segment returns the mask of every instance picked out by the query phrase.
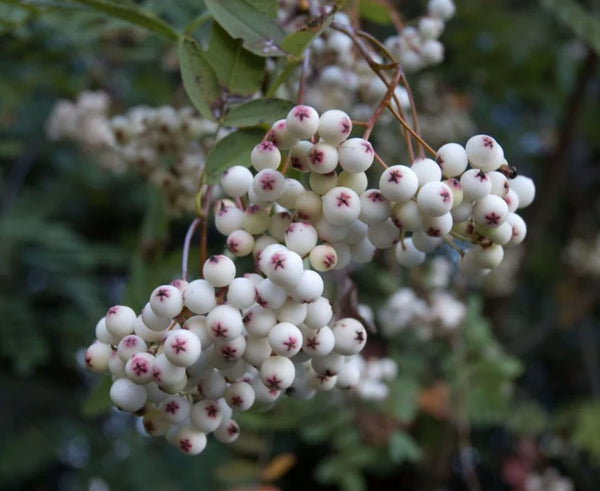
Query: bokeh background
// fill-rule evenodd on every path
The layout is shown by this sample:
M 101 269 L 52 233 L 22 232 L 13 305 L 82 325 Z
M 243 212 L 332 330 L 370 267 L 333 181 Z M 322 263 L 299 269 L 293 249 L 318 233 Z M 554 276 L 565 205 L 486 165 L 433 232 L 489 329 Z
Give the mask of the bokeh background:
M 446 141 L 464 141 L 477 130 L 494 135 L 517 170 L 536 179 L 537 199 L 525 213 L 529 238 L 511 259 L 512 269 L 477 287 L 460 282 L 454 289 L 468 308 L 460 347 L 445 339 L 423 338 L 406 331 L 393 338 L 373 336 L 373 356 L 385 352 L 399 367 L 384 402 L 343 401 L 327 396 L 310 402 L 283 401 L 273 412 L 248 414 L 242 420 L 243 437 L 232 447 L 212 442 L 200 457 L 184 457 L 163 440 L 144 437 L 134 417 L 109 408 L 107 379 L 84 372 L 81 351 L 93 340 L 95 323 L 111 304 L 127 303 L 139 309 L 154 286 L 177 277 L 189 214 L 166 216 L 160 193 L 134 172 L 113 172 L 97 164 L 89 151 L 73 141 L 49 141 L 46 120 L 59 99 L 75 100 L 82 91 L 101 90 L 110 96 L 110 115 L 119 114 L 134 106 L 189 106 L 181 82 L 174 45 L 152 33 L 69 2 L 1 0 L 0 5 L 0 347 L 0 489 L 120 490 L 234 489 L 257 486 L 261 489 L 443 489 L 466 490 L 462 457 L 467 451 L 484 490 L 595 490 L 600 488 L 600 345 L 598 300 L 600 296 L 600 140 L 599 1 L 460 0 L 442 38 L 446 51 L 445 63 L 408 77 L 416 94 L 426 139 L 435 147 Z M 391 275 L 381 261 L 354 273 L 362 297 L 376 312 L 393 291 L 415 279 Z M 180 29 L 203 11 L 202 1 L 136 1 Z M 383 38 L 393 27 L 366 21 L 367 29 Z M 453 394 L 467 394 L 464 414 L 456 416 Z M 424 1 L 400 4 L 409 15 L 423 11 Z M 201 26 L 196 35 L 205 36 L 207 26 Z

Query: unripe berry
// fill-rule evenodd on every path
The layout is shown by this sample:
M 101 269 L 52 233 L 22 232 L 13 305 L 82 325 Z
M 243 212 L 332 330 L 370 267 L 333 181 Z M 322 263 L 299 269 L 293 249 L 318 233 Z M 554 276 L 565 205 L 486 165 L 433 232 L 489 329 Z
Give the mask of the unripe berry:
M 272 327 L 276 324 L 277 320 L 276 316 L 273 310 L 261 307 L 260 305 L 255 305 L 245 312 L 243 319 L 243 323 L 248 333 L 255 336 L 266 336 Z
M 346 355 L 347 356 L 359 353 L 364 348 L 367 338 L 366 328 L 357 320 L 352 318 L 343 318 L 334 323 L 331 329 L 332 329 L 334 335 L 335 341 L 334 351 L 342 355 Z
M 275 122 L 269 130 L 267 135 L 267 139 L 275 144 L 278 149 L 283 150 L 288 150 L 294 146 L 298 142 L 298 138 L 288 131 L 287 124 L 285 119 L 282 119 Z
M 411 170 L 416 174 L 419 187 L 421 187 L 428 182 L 437 181 L 441 181 L 442 173 L 440 167 L 434 160 L 427 158 L 419 158 L 412 163 Z
M 310 270 L 305 270 L 297 283 L 291 293 L 294 299 L 299 302 L 309 303 L 318 299 L 322 295 L 324 288 L 323 278 L 317 272 Z
M 526 235 L 527 231 L 527 227 L 525 221 L 518 214 L 514 213 L 509 213 L 506 218 L 506 221 L 510 223 L 512 227 L 512 236 L 511 240 L 507 243 L 507 247 L 511 247 L 520 244 L 524 239 Z
M 360 200 L 357 194 L 349 188 L 339 187 L 335 187 L 326 193 L 323 197 L 323 215 L 328 221 L 335 225 L 348 225 L 358 218 L 360 211 Z
M 197 361 L 201 353 L 201 344 L 200 340 L 192 331 L 184 329 L 178 329 L 168 333 L 164 341 L 164 353 L 168 360 L 175 366 L 186 367 L 191 365 Z
M 292 384 L 295 376 L 295 367 L 292 361 L 288 358 L 281 356 L 272 356 L 264 361 L 260 370 L 261 378 L 266 387 L 270 389 L 280 390 L 284 390 Z
M 330 244 L 323 244 L 315 247 L 310 251 L 309 260 L 312 268 L 318 271 L 328 271 L 334 269 L 338 261 L 338 257 L 335 249 Z
M 242 381 L 231 384 L 227 389 L 225 393 L 225 399 L 230 407 L 235 410 L 242 411 L 248 410 L 254 404 L 255 398 L 255 392 L 251 385 Z
M 368 178 L 365 172 L 352 173 L 344 170 L 338 175 L 337 185 L 349 188 L 359 195 L 363 193 L 367 189 L 368 185 Z
M 156 288 L 151 294 L 149 302 L 154 313 L 159 317 L 168 318 L 172 318 L 179 315 L 183 307 L 183 300 L 182 295 L 179 289 L 170 285 L 163 285 Z
M 118 345 L 117 352 L 120 358 L 125 362 L 132 356 L 137 353 L 146 351 L 147 346 L 143 339 L 136 335 L 131 334 L 126 336 L 122 338 Z
M 524 208 L 530 205 L 535 197 L 535 185 L 532 179 L 524 176 L 517 176 L 509 182 L 510 187 L 517 195 L 519 199 L 519 208 Z
M 242 227 L 249 233 L 255 235 L 261 234 L 268 229 L 270 222 L 270 216 L 268 210 L 261 206 L 256 204 L 248 206 L 244 211 L 244 214 L 242 220 Z
M 328 324 L 333 316 L 333 310 L 330 302 L 326 297 L 321 297 L 307 305 L 307 314 L 304 323 L 306 326 L 312 329 L 318 329 Z
M 505 200 L 498 196 L 491 194 L 476 202 L 473 208 L 473 220 L 475 224 L 492 228 L 500 226 L 505 220 L 509 212 L 508 206 Z
M 286 118 L 287 128 L 290 133 L 297 138 L 302 139 L 309 139 L 316 133 L 319 128 L 319 114 L 314 108 L 304 105 L 298 105 L 291 109 Z
M 240 198 L 246 194 L 252 182 L 253 177 L 251 171 L 245 167 L 240 165 L 236 165 L 229 168 L 224 171 L 221 177 L 220 183 L 223 190 L 227 195 L 233 198 Z
M 222 420 L 222 414 L 219 405 L 216 401 L 208 400 L 202 400 L 197 402 L 191 407 L 190 414 L 190 420 L 194 428 L 205 433 L 209 433 L 215 430 L 220 424 Z
M 145 432 L 150 436 L 164 436 L 172 426 L 168 420 L 164 418 L 163 413 L 157 408 L 148 408 L 144 413 L 142 422 Z
M 504 160 L 504 153 L 501 147 L 493 137 L 486 135 L 475 135 L 468 140 L 465 147 L 468 157 L 472 167 L 482 170 L 486 172 L 493 171 L 499 168 L 502 164 Z
M 491 193 L 492 187 L 492 181 L 484 171 L 477 169 L 469 169 L 461 175 L 460 183 L 463 189 L 464 201 L 477 201 L 484 198 Z
M 233 307 L 228 305 L 218 305 L 208 313 L 206 320 L 209 332 L 214 340 L 230 340 L 240 335 L 242 331 L 243 327 L 242 317 L 239 311 Z
M 352 260 L 352 251 L 350 245 L 344 242 L 336 242 L 330 245 L 334 248 L 337 258 L 337 262 L 333 269 L 336 270 L 340 270 L 344 268 L 349 265 Z M 352 246 L 357 246 L 362 243 L 366 239 L 366 235 Z
M 135 354 L 128 359 L 125 368 L 125 374 L 133 383 L 144 385 L 153 381 L 153 377 L 152 371 L 154 360 L 154 356 L 149 353 L 144 353 L 140 352 Z
M 216 306 L 216 301 L 214 287 L 207 280 L 199 279 L 191 282 L 183 293 L 183 300 L 186 307 L 194 313 L 199 314 L 205 314 L 207 313 Z
M 391 213 L 391 218 L 393 223 L 399 230 L 415 232 L 422 229 L 422 220 L 417 203 L 415 201 L 409 200 L 409 201 L 397 203 L 393 206 Z
M 423 185 L 419 191 L 417 197 L 417 203 L 422 213 L 435 217 L 439 217 L 449 212 L 453 205 L 453 195 L 451 189 L 444 183 L 437 181 L 432 181 Z
M 389 202 L 378 189 L 370 189 L 361 194 L 360 198 L 360 204 L 361 208 L 359 218 L 363 222 L 369 225 L 384 222 L 390 217 L 391 207 Z
M 226 256 L 222 255 L 212 255 L 204 262 L 203 269 L 203 277 L 214 287 L 223 287 L 228 285 L 235 278 L 236 272 L 236 268 L 234 262 Z M 203 312 L 195 312 L 199 314 Z
M 352 122 L 349 116 L 345 112 L 333 109 L 335 110 L 328 110 L 320 116 L 318 131 L 320 137 L 324 139 L 327 143 L 334 145 L 338 145 L 349 137 L 352 129 Z
M 120 340 L 109 332 L 106 326 L 105 317 L 102 317 L 97 323 L 95 329 L 95 337 L 101 342 L 110 345 L 117 345 Z
M 475 245 L 469 252 L 474 258 L 475 263 L 482 269 L 493 269 L 500 265 L 504 255 L 503 247 L 497 244 L 493 244 L 485 248 L 479 245 Z
M 333 243 L 338 242 L 344 240 L 348 233 L 349 228 L 348 225 L 335 225 L 330 222 L 325 218 L 323 217 L 316 222 L 315 227 L 317 231 L 319 239 L 325 242 Z
M 294 209 L 296 201 L 299 196 L 306 191 L 306 190 L 300 181 L 292 178 L 286 178 L 284 183 L 285 187 L 285 190 L 278 200 L 278 203 L 282 206 L 289 209 Z
M 311 142 L 306 140 L 302 140 L 297 143 L 290 151 L 289 155 L 291 167 L 301 172 L 310 172 L 309 161 L 309 153 L 313 146 Z
M 271 202 L 275 201 L 282 196 L 285 191 L 285 177 L 278 171 L 271 169 L 264 169 L 254 176 L 252 184 L 252 188 L 258 198 L 262 201 L 267 202 Z
M 256 290 L 253 283 L 249 278 L 239 277 L 233 280 L 228 287 L 227 296 L 227 303 L 237 309 L 244 309 L 253 305 L 255 301 Z
M 309 223 L 303 222 L 297 222 L 290 224 L 285 233 L 284 239 L 287 248 L 303 257 L 313 250 L 317 243 L 318 237 L 317 231 L 314 226 Z
M 266 140 L 256 145 L 251 153 L 251 162 L 253 167 L 259 172 L 265 169 L 276 169 L 279 167 L 281 160 L 281 155 L 279 150 L 273 142 Z
M 136 384 L 127 378 L 119 378 L 118 380 L 114 381 L 110 389 L 109 397 L 115 406 L 124 411 L 131 412 L 135 412 L 141 409 L 145 406 L 147 399 L 146 391 L 144 387 Z
M 451 190 L 453 198 L 453 203 L 452 208 L 456 207 L 463 202 L 464 195 L 462 187 L 459 180 L 455 178 L 451 178 L 445 181 L 441 181 Z
M 329 144 L 324 142 L 321 142 L 314 145 L 309 152 L 308 157 L 309 161 L 308 162 L 311 170 L 319 174 L 327 174 L 335 170 L 337 166 L 339 158 L 338 155 L 338 151 L 335 146 Z
M 423 231 L 416 231 L 412 236 L 413 245 L 419 250 L 426 253 L 431 252 L 434 250 L 442 243 L 443 239 L 442 237 L 434 237 L 427 234 Z
M 325 174 L 315 172 L 311 172 L 309 176 L 309 185 L 312 190 L 319 195 L 323 195 L 338 185 L 338 177 L 334 170 L 330 172 Z
M 384 250 L 393 246 L 400 237 L 399 230 L 394 224 L 391 219 L 387 219 L 386 221 L 369 225 L 367 235 L 369 242 L 376 248 Z
M 390 201 L 397 202 L 404 202 L 410 200 L 416 192 L 419 184 L 417 175 L 411 168 L 401 165 L 394 165 L 386 169 L 381 175 L 379 183 L 380 192 Z
M 271 222 L 268 231 L 269 235 L 279 242 L 284 242 L 285 234 L 286 230 L 293 223 L 293 218 L 290 212 L 286 211 L 282 211 L 274 214 L 271 218 Z
M 288 322 L 280 322 L 271 329 L 268 335 L 269 343 L 274 352 L 282 356 L 290 358 L 300 351 L 303 341 L 301 332 L 295 325 Z
M 342 143 L 339 148 L 339 162 L 341 167 L 347 172 L 356 173 L 365 172 L 372 165 L 374 158 L 374 151 L 370 142 L 361 138 L 351 138 Z
M 318 329 L 312 329 L 304 336 L 303 351 L 312 357 L 315 356 L 325 356 L 332 352 L 335 345 L 335 338 L 332 329 L 326 325 Z
M 112 354 L 112 350 L 111 346 L 101 342 L 97 341 L 90 345 L 87 349 L 84 356 L 86 368 L 95 373 L 101 373 L 107 370 L 110 358 Z
M 238 423 L 231 419 L 227 420 L 224 420 L 219 426 L 213 433 L 216 440 L 222 443 L 228 444 L 234 442 L 239 437 L 240 429 Z
M 424 215 L 422 223 L 422 230 L 428 235 L 432 237 L 443 237 L 450 233 L 452 229 L 453 225 L 453 220 L 452 216 L 450 212 L 449 212 L 441 216 L 437 217 L 428 216 Z
M 412 238 L 408 237 L 403 240 L 398 242 L 395 247 L 395 256 L 399 264 L 405 267 L 411 268 L 419 265 L 423 263 L 426 257 L 426 253 L 419 250 L 414 246 Z
M 127 306 L 116 305 L 109 309 L 105 317 L 105 324 L 108 331 L 114 338 L 119 340 L 123 337 L 133 332 L 134 324 L 137 316 L 133 310 Z

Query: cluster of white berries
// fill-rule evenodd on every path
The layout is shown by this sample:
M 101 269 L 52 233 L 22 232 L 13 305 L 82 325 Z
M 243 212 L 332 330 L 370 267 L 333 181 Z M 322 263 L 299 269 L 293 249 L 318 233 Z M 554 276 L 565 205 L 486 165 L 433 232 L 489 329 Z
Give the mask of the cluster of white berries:
M 361 138 L 348 138 L 353 127 L 350 117 L 341 110 L 330 110 L 320 115 L 310 106 L 300 105 L 293 108 L 286 118 L 275 123 L 264 140 L 252 150 L 251 161 L 255 175 L 243 165 L 232 166 L 222 175 L 221 186 L 228 196 L 235 199 L 247 198 L 248 206 L 243 210 L 230 199 L 218 202 L 215 220 L 217 229 L 227 237 L 227 247 L 234 256 L 257 255 L 269 244 L 279 242 L 301 257 L 308 256 L 311 265 L 317 272 L 344 268 L 352 261 L 359 263 L 369 262 L 377 249 L 394 249 L 397 262 L 406 268 L 422 264 L 425 257 L 452 236 L 474 244 L 459 261 L 459 270 L 468 275 L 488 272 L 501 264 L 504 248 L 518 245 L 526 235 L 526 224 L 515 211 L 532 203 L 535 190 L 532 180 L 522 176 L 509 179 L 497 169 L 507 166 L 501 146 L 489 135 L 477 135 L 469 139 L 465 148 L 456 143 L 445 144 L 437 152 L 436 160 L 421 157 L 410 166 L 398 165 L 387 167 L 379 177 L 379 187 L 369 188 L 367 172 L 374 161 L 375 152 L 370 142 Z M 278 169 L 288 165 L 306 175 L 308 188 L 297 179 L 285 177 Z
M 189 107 L 178 109 L 168 106 L 153 108 L 140 106 L 132 108 L 122 115 L 109 117 L 110 100 L 107 94 L 100 92 L 82 92 L 75 103 L 66 100 L 58 101 L 48 120 L 47 133 L 52 140 L 68 139 L 79 143 L 84 151 L 103 167 L 115 172 L 134 171 L 156 186 L 165 195 L 168 211 L 174 214 L 195 211 L 195 195 L 198 189 L 207 151 L 215 141 L 225 135 L 226 129 L 217 134 L 217 124 L 200 117 Z
M 272 245 L 263 250 L 259 263 L 261 272 L 237 276 L 235 263 L 225 255 L 213 255 L 203 264 L 203 278 L 188 283 L 182 280 L 157 287 L 139 316 L 128 306 L 113 306 L 96 326 L 96 341 L 85 352 L 86 367 L 95 372 L 109 370 L 113 378 L 110 396 L 117 408 L 142 415 L 145 430 L 152 436 L 163 435 L 185 454 L 198 454 L 205 448 L 207 434 L 213 433 L 217 440 L 227 443 L 237 439 L 239 427 L 232 417 L 233 411 L 246 411 L 256 403 L 269 406 L 283 393 L 303 399 L 310 398 L 318 391 L 354 388 L 360 380 L 360 367 L 353 360 L 366 344 L 367 332 L 359 321 L 348 317 L 332 321 L 333 313 L 331 305 L 323 295 L 323 282 L 315 271 L 305 270 L 300 256 L 281 245 Z
M 366 62 L 355 49 L 352 40 L 344 33 L 329 29 L 310 43 L 309 55 L 311 62 L 311 73 L 308 79 L 310 89 L 306 96 L 306 102 L 318 109 L 337 107 L 351 112 L 352 116 L 358 118 L 381 100 L 387 91 L 387 86 L 373 72 Z M 439 38 L 443 32 L 446 23 L 455 13 L 455 7 L 452 0 L 429 0 L 427 14 L 415 20 L 395 35 L 388 37 L 384 42 L 385 46 L 406 72 L 414 72 L 442 62 L 444 55 L 444 48 Z M 305 15 L 290 19 L 297 7 L 296 2 L 280 2 L 279 17 L 284 26 L 294 30 L 300 28 L 306 21 Z M 352 29 L 350 18 L 344 12 L 337 12 L 334 16 L 334 22 L 338 25 Z M 408 94 L 403 87 L 397 87 L 395 94 L 401 107 L 409 108 Z M 280 94 L 286 96 L 297 93 L 297 87 L 293 84 L 289 88 L 290 94 Z M 370 53 L 375 62 L 382 62 L 378 54 Z M 321 12 L 327 7 L 321 7 Z

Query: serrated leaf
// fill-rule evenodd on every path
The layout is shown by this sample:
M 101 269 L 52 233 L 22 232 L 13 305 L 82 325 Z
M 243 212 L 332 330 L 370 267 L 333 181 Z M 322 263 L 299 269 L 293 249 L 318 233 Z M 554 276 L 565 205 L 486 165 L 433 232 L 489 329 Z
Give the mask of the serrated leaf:
M 249 128 L 239 130 L 228 135 L 217 143 L 207 156 L 205 168 L 206 176 L 208 184 L 219 182 L 222 172 L 232 165 L 241 165 L 248 166 L 250 163 L 250 156 L 252 148 L 261 140 L 264 135 L 264 131 L 257 128 Z
M 217 77 L 206 57 L 204 53 L 196 41 L 190 38 L 181 38 L 178 44 L 178 53 L 180 64 L 181 75 L 186 93 L 194 106 L 201 114 L 209 119 L 213 120 L 219 115 L 221 103 L 221 96 L 219 87 Z
M 389 25 L 391 22 L 390 14 L 388 8 L 380 3 L 369 0 L 360 0 L 359 7 L 359 14 L 361 18 L 367 21 L 383 25 Z
M 600 56 L 600 21 L 589 11 L 573 0 L 542 0 L 542 5 L 552 11 L 558 18 L 562 22 L 573 30 L 577 37 L 584 41 Z
M 281 48 L 285 33 L 274 19 L 266 13 L 252 5 L 248 0 L 228 0 L 224 2 L 220 0 L 205 0 L 206 6 L 216 21 L 235 39 L 242 39 L 245 48 L 259 56 L 265 57 L 282 56 L 286 53 Z
M 286 100 L 274 98 L 266 98 L 264 99 L 256 99 L 235 107 L 227 114 L 223 121 L 223 125 L 233 127 L 255 126 L 265 124 L 270 124 L 275 121 L 286 117 L 286 116 L 293 106 L 292 102 Z
M 206 57 L 217 76 L 218 80 L 227 90 L 231 94 L 241 96 L 251 95 L 259 90 L 263 76 L 265 60 L 243 48 L 241 40 L 234 40 L 219 24 L 213 23 L 211 30 Z
M 333 11 L 328 14 L 312 18 L 308 21 L 306 25 L 297 31 L 286 36 L 282 44 L 282 48 L 289 53 L 296 56 L 301 56 L 306 48 L 307 48 L 314 38 L 321 34 L 331 23 L 335 14 Z
M 76 3 L 82 4 L 111 16 L 148 29 L 173 40 L 177 40 L 179 36 L 177 32 L 168 24 L 161 19 L 146 11 L 138 7 L 131 4 L 118 3 L 105 0 L 69 0 Z
M 110 399 L 109 393 L 112 382 L 111 377 L 107 374 L 101 378 L 90 392 L 83 403 L 81 408 L 83 416 L 88 417 L 94 417 L 107 412 L 111 407 L 112 403 Z

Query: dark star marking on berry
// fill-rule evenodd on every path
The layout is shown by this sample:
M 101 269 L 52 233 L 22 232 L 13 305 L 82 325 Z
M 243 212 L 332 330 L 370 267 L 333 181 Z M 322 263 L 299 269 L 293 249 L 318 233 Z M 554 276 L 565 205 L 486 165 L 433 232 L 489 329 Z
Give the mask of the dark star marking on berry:
M 270 141 L 265 141 L 260 144 L 259 149 L 262 151 L 268 152 L 273 151 L 273 150 L 275 147 L 274 143 Z
M 360 330 L 356 331 L 355 330 L 356 337 L 353 339 L 359 343 L 363 343 L 365 339 L 364 336 L 364 332 Z
M 161 372 L 159 368 L 154 368 L 152 371 L 153 380 L 158 384 L 160 384 L 162 381 L 162 376 Z
M 223 326 L 221 322 L 217 322 L 212 328 L 212 331 L 216 338 L 217 337 L 223 337 L 227 336 L 228 330 L 228 329 Z
M 294 113 L 294 117 L 302 122 L 305 118 L 309 118 L 310 114 L 306 108 L 300 107 L 299 106 Z
M 500 221 L 501 218 L 502 217 L 494 212 L 491 212 L 485 215 L 485 219 L 488 225 L 498 225 Z
M 179 409 L 179 404 L 175 401 L 171 401 L 167 403 L 165 407 L 165 411 L 170 414 L 175 414 Z
M 438 165 L 443 169 L 444 163 L 444 161 L 442 157 L 441 156 L 437 156 L 435 160 Z
M 282 254 L 276 253 L 274 254 L 273 254 L 270 261 L 273 268 L 275 270 L 281 269 L 285 269 L 285 263 L 286 259 L 284 255 Z
M 181 352 L 183 352 L 187 351 L 186 347 L 186 342 L 185 340 L 180 338 L 176 338 L 173 344 L 171 344 L 171 348 L 174 350 L 177 355 Z
M 85 358 L 85 363 L 87 367 L 91 368 L 92 366 L 92 357 L 91 355 L 86 353 Z
M 445 190 L 442 190 L 441 194 L 440 192 L 440 197 L 441 197 L 444 203 L 445 203 L 449 202 L 451 197 L 449 192 Z
M 350 202 L 351 196 L 345 192 L 341 192 L 336 198 L 338 208 L 344 206 L 348 207 L 350 206 Z
M 152 434 L 156 429 L 156 427 L 152 421 L 147 420 L 143 422 L 144 429 L 145 429 L 147 433 Z
M 242 397 L 238 395 L 236 395 L 231 398 L 231 402 L 233 406 L 237 407 L 241 407 L 242 406 L 244 402 Z
M 316 150 L 315 151 L 311 151 L 309 155 L 310 162 L 314 165 L 320 164 L 323 162 L 324 158 L 324 152 Z
M 211 263 L 218 264 L 221 260 L 221 258 L 217 255 L 212 255 L 211 257 L 210 255 L 209 262 Z
M 167 298 L 169 298 L 169 291 L 166 289 L 159 289 L 159 290 L 156 295 L 159 299 L 161 301 L 163 301 Z
M 117 314 L 119 309 L 118 308 L 117 306 L 113 307 L 112 307 L 108 310 L 107 315 L 115 315 Z
M 229 239 L 226 244 L 227 248 L 230 252 L 235 254 L 239 252 L 239 242 L 235 239 Z
M 148 369 L 147 363 L 143 362 L 145 361 L 140 361 L 136 360 L 134 361 L 132 369 L 136 376 L 140 376 L 143 374 L 147 373 Z
M 388 182 L 399 183 L 402 177 L 402 173 L 398 170 L 393 170 L 389 172 L 388 178 Z
M 321 375 L 317 375 L 317 379 L 319 382 L 319 383 L 323 384 L 328 381 L 329 377 L 333 375 L 319 374 Z M 329 369 L 328 371 L 325 373 L 329 373 Z
M 384 200 L 384 198 L 382 194 L 378 191 L 371 191 L 367 196 L 371 202 L 375 203 L 376 202 L 383 202 Z
M 336 262 L 336 257 L 335 255 L 330 253 L 331 254 L 325 254 L 323 258 L 323 263 L 328 269 L 334 266 Z
M 217 407 L 213 404 L 212 404 L 205 406 L 205 409 L 207 416 L 208 417 L 213 419 L 217 417 L 218 411 Z
M 300 169 L 303 167 L 299 158 L 295 156 L 292 156 L 290 160 L 291 166 L 296 169 Z
M 297 348 L 297 340 L 294 336 L 289 336 L 287 340 L 282 344 L 286 347 L 286 351 L 288 352 Z
M 489 148 L 493 148 L 494 144 L 493 140 L 489 137 L 486 136 L 482 138 L 483 144 L 484 147 Z
M 272 375 L 272 376 L 267 378 L 266 381 L 267 387 L 271 389 L 275 389 L 279 390 L 280 388 L 280 384 L 282 383 L 282 379 L 278 378 L 276 375 Z
M 316 336 L 312 336 L 307 338 L 307 347 L 311 349 L 316 350 L 318 345 L 320 344 Z
M 487 174 L 481 170 L 474 176 L 481 182 L 483 182 L 487 180 L 488 178 Z
M 243 324 L 245 325 L 249 322 L 250 322 L 253 316 L 253 313 L 251 312 L 249 312 L 245 314 L 242 320 Z
M 190 452 L 192 448 L 192 444 L 190 440 L 186 438 L 179 441 L 179 447 L 183 452 L 188 453 Z
M 125 343 L 124 341 L 125 346 L 131 348 L 131 347 L 135 347 L 137 344 L 137 339 L 133 336 L 128 336 L 124 339 Z
M 428 235 L 432 237 L 440 237 L 441 235 L 441 230 L 438 228 L 432 226 L 428 228 L 426 232 L 427 234 Z
M 230 425 L 227 430 L 227 433 L 231 436 L 232 436 L 238 433 L 239 431 L 238 427 L 234 424 L 230 424 Z
M 224 346 L 221 350 L 222 355 L 225 359 L 229 360 L 233 359 L 236 355 L 237 351 L 237 349 L 231 346 Z
M 346 118 L 344 118 L 341 122 L 342 134 L 348 134 L 350 131 L 352 126 L 351 121 Z
M 373 153 L 373 149 L 371 144 L 368 142 L 361 142 L 362 147 L 364 148 L 364 152 L 368 154 Z
M 270 175 L 267 175 L 262 177 L 260 181 L 262 189 L 265 191 L 274 189 L 276 181 L 274 177 Z

